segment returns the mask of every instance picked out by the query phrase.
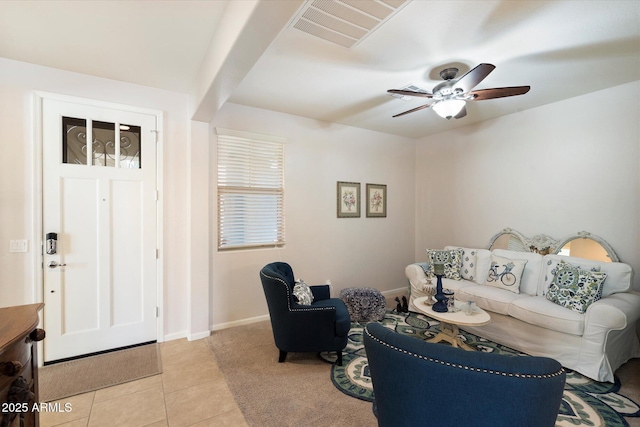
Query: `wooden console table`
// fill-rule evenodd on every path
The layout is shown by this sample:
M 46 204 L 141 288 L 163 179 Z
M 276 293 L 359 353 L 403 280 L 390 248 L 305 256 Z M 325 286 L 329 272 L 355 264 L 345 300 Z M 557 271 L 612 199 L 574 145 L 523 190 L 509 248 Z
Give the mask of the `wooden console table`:
M 39 322 L 38 312 L 42 309 L 43 304 L 31 304 L 4 308 L 0 308 L 0 425 L 12 427 L 24 426 L 26 427 L 39 426 L 39 412 L 33 410 L 33 405 L 39 403 L 38 396 L 38 380 L 37 341 L 44 339 L 45 333 L 43 329 L 36 329 Z

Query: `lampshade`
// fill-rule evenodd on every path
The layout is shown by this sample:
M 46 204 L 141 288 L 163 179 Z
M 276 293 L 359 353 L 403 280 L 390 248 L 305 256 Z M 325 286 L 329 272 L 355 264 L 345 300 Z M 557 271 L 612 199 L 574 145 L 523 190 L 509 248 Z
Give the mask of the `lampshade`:
M 449 119 L 456 116 L 462 109 L 466 103 L 464 100 L 448 99 L 435 103 L 432 108 L 440 116 L 444 118 Z
M 434 263 L 434 274 L 439 275 L 444 275 L 444 264 L 442 263 Z

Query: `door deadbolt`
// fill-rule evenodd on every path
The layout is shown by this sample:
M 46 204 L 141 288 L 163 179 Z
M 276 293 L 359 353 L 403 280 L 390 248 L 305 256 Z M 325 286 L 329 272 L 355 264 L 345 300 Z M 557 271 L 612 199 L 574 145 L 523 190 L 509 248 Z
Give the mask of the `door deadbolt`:
M 56 254 L 57 252 L 57 233 L 47 233 L 46 238 L 46 253 L 50 255 Z

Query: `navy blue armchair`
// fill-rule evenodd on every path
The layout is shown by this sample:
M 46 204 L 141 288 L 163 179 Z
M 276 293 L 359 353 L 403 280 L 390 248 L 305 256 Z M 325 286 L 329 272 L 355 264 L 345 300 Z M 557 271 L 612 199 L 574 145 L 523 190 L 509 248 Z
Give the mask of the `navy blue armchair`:
M 394 332 L 377 323 L 368 323 L 363 336 L 375 396 L 374 409 L 380 426 L 422 426 L 455 427 L 462 425 L 496 427 L 530 426 L 535 427 L 555 426 L 567 375 L 557 360 L 541 357 L 502 355 L 464 350 L 441 344 L 430 343 Z
M 336 298 L 330 298 L 330 290 L 328 285 L 310 286 L 314 298 L 312 305 L 300 305 L 292 294 L 295 281 L 291 266 L 283 262 L 273 262 L 263 267 L 260 272 L 260 277 L 268 306 L 275 343 L 280 352 L 279 362 L 284 362 L 288 352 L 316 352 L 333 351 L 337 352 L 337 364 L 342 366 L 342 351 L 347 343 L 347 338 L 351 323 L 349 314 L 343 301 Z

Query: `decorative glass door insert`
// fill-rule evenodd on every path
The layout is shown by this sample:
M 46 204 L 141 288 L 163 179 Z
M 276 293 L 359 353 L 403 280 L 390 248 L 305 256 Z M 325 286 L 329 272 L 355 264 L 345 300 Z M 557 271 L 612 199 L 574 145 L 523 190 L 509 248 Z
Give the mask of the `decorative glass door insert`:
M 122 168 L 141 168 L 140 126 L 129 125 L 81 119 L 70 117 L 63 117 L 63 126 L 62 163 Z M 87 145 L 87 139 L 92 140 L 92 145 Z M 118 145 L 114 141 L 119 141 Z

